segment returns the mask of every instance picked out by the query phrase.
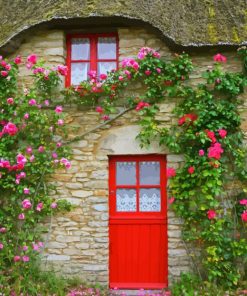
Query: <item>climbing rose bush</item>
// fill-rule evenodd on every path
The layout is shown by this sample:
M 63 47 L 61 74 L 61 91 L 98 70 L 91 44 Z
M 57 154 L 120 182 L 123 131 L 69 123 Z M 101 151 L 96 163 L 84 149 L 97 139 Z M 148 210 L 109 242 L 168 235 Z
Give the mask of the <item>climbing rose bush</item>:
M 83 82 L 78 86 L 72 86 L 64 91 L 64 103 L 95 106 L 102 120 L 107 122 L 114 119 L 119 100 L 124 99 L 125 110 L 116 116 L 117 118 L 128 111 L 135 110 L 141 129 L 138 139 L 142 147 L 148 145 L 155 139 L 175 153 L 183 154 L 185 161 L 179 169 L 168 168 L 166 173 L 169 180 L 168 203 L 183 221 L 183 239 L 200 281 L 232 289 L 244 280 L 243 265 L 246 261 L 247 248 L 246 235 L 247 212 L 246 205 L 246 156 L 243 145 L 243 135 L 240 129 L 241 122 L 237 107 L 240 102 L 237 97 L 243 92 L 246 82 L 246 64 L 247 54 L 246 47 L 238 51 L 244 62 L 243 72 L 233 73 L 224 71 L 222 65 L 227 63 L 227 58 L 221 54 L 214 55 L 215 65 L 203 73 L 204 83 L 194 87 L 189 85 L 189 77 L 193 67 L 190 59 L 187 54 L 175 55 L 171 61 L 162 60 L 159 53 L 150 48 L 144 47 L 139 52 L 137 58 L 128 58 L 123 60 L 119 69 L 98 77 L 94 71 L 88 72 L 88 80 Z M 70 165 L 62 139 L 65 134 L 65 125 L 62 103 L 52 99 L 53 92 L 60 83 L 59 75 L 67 75 L 67 69 L 63 65 L 47 70 L 34 53 L 28 57 L 26 66 L 33 74 L 35 86 L 18 92 L 16 79 L 19 65 L 22 61 L 21 57 L 16 57 L 13 64 L 2 60 L 0 71 L 0 88 L 2 109 L 1 116 L 1 176 L 0 183 L 4 193 L 1 198 L 0 235 L 0 252 L 1 258 L 0 279 L 16 285 L 20 291 L 23 282 L 35 257 L 43 251 L 44 243 L 40 238 L 41 229 L 38 223 L 46 216 L 61 208 L 61 204 L 49 197 L 49 188 L 45 180 L 58 166 L 68 170 Z M 156 117 L 160 103 L 173 97 L 181 98 L 174 111 L 178 119 L 168 130 Z M 141 96 L 132 95 L 124 96 L 124 90 L 133 83 L 142 81 L 145 91 Z M 237 181 L 240 185 L 235 195 L 229 192 L 227 186 Z M 85 290 L 71 291 L 72 295 L 83 293 L 97 293 L 97 290 Z M 178 287 L 179 295 L 186 290 L 182 282 Z M 81 138 L 77 136 L 72 142 Z M 195 247 L 199 252 L 194 252 Z
M 47 182 L 50 175 L 57 169 L 70 169 L 70 162 L 67 158 L 69 150 L 61 144 L 66 132 L 66 127 L 61 124 L 64 118 L 62 106 L 57 105 L 53 101 L 54 93 L 50 90 L 55 90 L 60 80 L 59 75 L 64 75 L 66 71 L 63 65 L 52 69 L 45 69 L 35 54 L 32 54 L 24 62 L 19 55 L 12 62 L 8 62 L 0 56 L 0 182 L 0 284 L 4 284 L 0 290 L 10 294 L 10 290 L 3 290 L 9 286 L 15 287 L 15 292 L 26 292 L 25 287 L 29 286 L 28 291 L 32 289 L 32 282 L 27 285 L 30 267 L 44 251 L 45 243 L 42 233 L 46 229 L 39 223 L 59 210 L 69 209 L 70 207 L 68 203 L 50 197 L 52 186 Z M 17 83 L 19 68 L 25 62 L 27 67 L 33 74 L 33 84 L 23 89 Z M 46 109 L 49 104 L 53 105 L 50 109 Z
M 247 54 L 246 47 L 238 51 L 244 63 L 243 71 L 231 73 L 224 70 L 224 66 L 228 61 L 227 57 L 219 53 L 212 58 L 214 65 L 209 67 L 201 76 L 205 81 L 196 86 L 191 86 L 189 82 L 189 76 L 193 68 L 190 58 L 185 54 L 177 55 L 170 61 L 164 61 L 154 49 L 144 47 L 140 50 L 136 58 L 128 58 L 123 60 L 119 69 L 97 79 L 96 74 L 90 75 L 88 80 L 81 83 L 80 87 L 71 87 L 70 91 L 76 99 L 72 101 L 80 105 L 90 101 L 97 105 L 96 110 L 104 121 L 111 120 L 116 109 L 118 100 L 122 99 L 127 110 L 135 109 L 142 129 L 138 137 L 141 146 L 148 146 L 155 140 L 159 141 L 161 145 L 168 147 L 172 153 L 184 154 L 184 165 L 177 170 L 169 167 L 166 172 L 169 179 L 168 198 L 168 203 L 176 213 L 183 221 L 183 237 L 188 250 L 188 255 L 192 258 L 195 271 L 201 279 L 228 288 L 234 288 L 247 277 L 243 270 L 247 260 L 246 222 L 247 218 L 245 202 L 238 202 L 246 198 L 247 186 L 246 153 L 243 143 L 243 134 L 240 128 L 241 120 L 238 110 L 240 102 L 238 96 L 243 93 L 246 85 Z M 179 120 L 168 129 L 163 127 L 163 122 L 158 120 L 156 115 L 159 110 L 159 103 L 168 101 L 173 97 L 180 98 L 174 112 Z M 144 91 L 141 96 L 131 95 L 123 98 L 121 93 L 133 83 L 142 81 L 144 87 Z M 233 184 L 239 184 L 235 189 L 235 194 L 230 189 Z M 202 250 L 194 253 L 194 248 Z

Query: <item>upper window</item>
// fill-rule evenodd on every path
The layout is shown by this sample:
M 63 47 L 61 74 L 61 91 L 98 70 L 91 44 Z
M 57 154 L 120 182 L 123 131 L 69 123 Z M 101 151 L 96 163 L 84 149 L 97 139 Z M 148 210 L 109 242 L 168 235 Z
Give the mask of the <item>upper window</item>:
M 68 72 L 66 84 L 67 86 L 74 85 L 79 85 L 82 81 L 88 79 L 88 71 L 96 71 L 98 78 L 101 74 L 105 74 L 113 69 L 117 69 L 118 65 L 118 41 L 117 34 L 113 33 L 109 34 L 83 34 L 69 35 L 67 38 L 67 60 Z

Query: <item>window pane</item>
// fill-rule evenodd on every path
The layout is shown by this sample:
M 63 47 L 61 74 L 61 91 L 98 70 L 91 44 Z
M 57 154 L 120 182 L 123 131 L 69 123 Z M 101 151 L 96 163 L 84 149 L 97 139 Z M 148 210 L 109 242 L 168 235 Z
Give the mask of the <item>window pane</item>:
M 71 66 L 71 84 L 75 85 L 79 85 L 82 81 L 87 79 L 87 74 L 89 70 L 89 63 L 72 63 Z
M 107 74 L 108 71 L 109 73 L 112 69 L 116 69 L 116 62 L 98 62 L 98 75 L 103 74 Z
M 136 190 L 132 189 L 117 189 L 117 211 L 120 212 L 132 212 L 136 211 Z
M 136 162 L 117 162 L 116 167 L 117 171 L 116 178 L 117 185 L 135 185 L 136 183 Z
M 71 42 L 72 43 L 71 58 L 73 60 L 89 60 L 90 58 L 90 46 L 89 39 L 87 38 L 73 38 Z
M 144 189 L 144 188 L 140 190 L 140 211 L 143 212 L 159 212 L 161 209 L 160 190 L 160 189 L 155 188 L 151 189 Z
M 146 161 L 148 162 L 140 162 L 140 184 L 143 185 L 159 185 L 160 183 L 160 163 L 158 162 Z
M 98 40 L 98 59 L 116 59 L 116 38 L 114 37 L 99 37 Z

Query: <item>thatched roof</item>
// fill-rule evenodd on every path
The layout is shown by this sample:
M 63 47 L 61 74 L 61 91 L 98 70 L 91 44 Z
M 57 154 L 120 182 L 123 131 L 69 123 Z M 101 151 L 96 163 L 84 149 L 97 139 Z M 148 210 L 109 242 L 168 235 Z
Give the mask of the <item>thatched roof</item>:
M 64 23 L 70 19 L 87 19 L 92 17 L 113 19 L 120 18 L 124 19 L 126 24 L 132 20 L 137 20 L 150 25 L 154 28 L 158 29 L 164 36 L 176 44 L 184 46 L 198 46 L 227 44 L 232 45 L 247 44 L 247 0 L 0 0 L 0 48 L 16 38 L 24 31 L 36 25 L 46 23 L 59 21 L 63 20 Z

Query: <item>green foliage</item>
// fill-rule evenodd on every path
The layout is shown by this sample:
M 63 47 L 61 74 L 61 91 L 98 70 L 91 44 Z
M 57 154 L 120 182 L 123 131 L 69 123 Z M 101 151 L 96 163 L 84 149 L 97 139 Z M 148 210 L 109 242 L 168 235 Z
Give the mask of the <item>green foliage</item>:
M 157 52 L 149 48 L 141 48 L 137 60 L 129 59 L 124 60 L 120 69 L 98 79 L 94 73 L 90 73 L 90 79 L 81 83 L 79 87 L 71 87 L 63 91 L 65 104 L 98 105 L 96 109 L 107 123 L 110 114 L 116 112 L 119 100 L 127 110 L 135 108 L 137 113 L 141 131 L 138 137 L 141 146 L 148 146 L 155 139 L 175 153 L 184 154 L 184 165 L 179 168 L 169 181 L 169 196 L 175 198 L 172 207 L 177 215 L 183 219 L 183 239 L 198 250 L 193 256 L 201 278 L 190 275 L 182 275 L 181 282 L 174 285 L 173 295 L 211 295 L 216 288 L 221 296 L 221 288 L 234 290 L 246 276 L 244 269 L 247 259 L 246 222 L 246 197 L 247 185 L 246 154 L 243 142 L 243 134 L 240 128 L 241 119 L 237 108 L 241 102 L 238 97 L 244 90 L 246 83 L 246 60 L 247 52 L 245 48 L 240 49 L 239 53 L 244 63 L 244 71 L 239 73 L 231 73 L 224 71 L 221 62 L 226 62 L 226 58 L 216 54 L 214 67 L 203 73 L 204 82 L 194 87 L 189 85 L 189 76 L 193 68 L 191 61 L 187 54 L 177 55 L 170 61 L 161 60 Z M 10 79 L 0 76 L 1 104 L 0 122 L 4 127 L 8 121 L 14 123 L 18 130 L 7 132 L 2 130 L 0 146 L 1 160 L 9 160 L 9 167 L 2 164 L 0 181 L 1 195 L 0 226 L 6 230 L 1 234 L 1 248 L 0 282 L 7 283 L 19 292 L 34 293 L 35 285 L 24 285 L 30 277 L 31 263 L 23 261 L 27 255 L 34 263 L 39 254 L 31 249 L 38 243 L 42 229 L 38 223 L 55 211 L 51 207 L 53 200 L 48 196 L 52 189 L 46 180 L 54 172 L 56 165 L 61 166 L 70 164 L 64 157 L 68 152 L 67 148 L 58 146 L 55 139 L 66 136 L 66 131 L 58 122 L 63 123 L 62 115 L 46 108 L 41 111 L 38 106 L 43 104 L 47 98 L 51 99 L 60 82 L 56 69 L 44 70 L 42 62 L 31 69 L 40 69 L 35 72 L 35 83 L 28 92 L 22 93 L 18 90 L 16 82 L 17 67 L 14 63 L 8 74 Z M 180 100 L 173 112 L 180 119 L 167 130 L 156 117 L 159 110 L 159 103 L 170 99 L 174 96 Z M 123 98 L 124 91 L 137 81 L 144 84 L 144 92 L 137 98 L 135 93 Z M 31 206 L 27 208 L 23 205 L 25 187 L 29 189 L 28 196 Z M 26 159 L 22 168 L 14 167 L 18 155 Z M 31 155 L 25 149 L 31 145 L 36 160 L 31 162 Z M 17 176 L 17 170 L 24 170 L 28 177 L 22 179 Z M 54 163 L 51 153 L 56 153 L 61 160 Z M 60 209 L 70 209 L 69 205 L 61 201 Z M 21 211 L 25 214 L 25 221 L 17 218 Z M 52 282 L 48 281 L 47 289 L 53 292 Z M 12 95 L 15 102 L 10 104 L 6 101 Z M 37 210 L 37 206 L 42 200 L 42 211 Z M 22 259 L 13 263 L 14 256 L 18 256 Z M 22 119 L 28 112 L 30 120 Z M 236 194 L 231 193 L 228 188 L 234 188 Z M 27 251 L 22 250 L 25 245 L 29 247 Z M 18 277 L 21 269 L 24 277 Z M 30 100 L 36 100 L 35 104 L 30 104 Z M 64 73 L 64 68 L 60 68 L 59 72 Z M 85 290 L 82 285 L 80 293 Z M 21 183 L 16 185 L 18 178 Z
M 0 76 L 0 193 L 0 280 L 1 290 L 6 288 L 6 295 L 10 295 L 8 289 L 13 292 L 35 295 L 37 291 L 41 291 L 45 283 L 36 284 L 35 277 L 40 275 L 33 271 L 43 252 L 44 246 L 42 234 L 47 231 L 41 223 L 45 218 L 53 216 L 57 211 L 69 211 L 71 207 L 68 202 L 61 200 L 56 201 L 50 194 L 55 188 L 48 181 L 52 174 L 57 169 L 71 166 L 65 157 L 70 154 L 68 148 L 61 144 L 66 135 L 66 129 L 63 125 L 63 114 L 54 110 L 46 108 L 48 103 L 46 100 L 52 100 L 51 94 L 57 86 L 60 79 L 56 70 L 43 69 L 40 63 L 34 63 L 31 70 L 35 73 L 37 67 L 41 71 L 33 75 L 34 83 L 29 89 L 22 90 L 17 84 L 18 67 L 17 63 L 8 63 L 7 76 Z M 2 61 L 2 65 L 5 65 L 6 61 Z
M 210 296 L 214 295 L 215 296 L 224 296 L 229 295 L 227 296 L 243 295 L 245 294 L 243 290 L 239 289 L 234 291 L 235 292 L 229 292 L 231 291 L 226 292 L 226 290 L 218 286 L 211 282 L 204 281 L 204 282 L 198 277 L 192 274 L 188 273 L 182 273 L 179 281 L 175 282 L 172 286 L 171 291 L 173 296 Z M 244 288 L 244 283 L 242 283 Z
M 239 194 L 246 191 L 247 172 L 246 165 L 246 152 L 243 143 L 243 134 L 240 128 L 241 120 L 238 109 L 241 102 L 238 96 L 243 93 L 247 81 L 245 72 L 233 73 L 224 71 L 222 64 L 226 62 L 226 57 L 219 54 L 214 57 L 215 65 L 202 74 L 204 82 L 192 87 L 189 83 L 188 79 L 193 67 L 187 54 L 176 55 L 172 61 L 163 61 L 154 50 L 147 48 L 142 48 L 138 55 L 138 59 L 124 60 L 120 69 L 112 74 L 100 83 L 100 94 L 92 88 L 98 83 L 92 78 L 82 83 L 80 91 L 100 105 L 98 112 L 107 115 L 115 108 L 122 91 L 135 81 L 141 81 L 144 85 L 144 91 L 140 97 L 133 96 L 125 100 L 125 107 L 136 107 L 139 117 L 139 122 L 141 129 L 138 139 L 142 147 L 150 145 L 155 138 L 160 144 L 169 148 L 171 152 L 183 154 L 185 160 L 183 166 L 179 168 L 169 183 L 169 195 L 175 200 L 172 206 L 178 216 L 183 219 L 183 236 L 185 241 L 200 249 L 198 256 L 194 254 L 197 267 L 206 281 L 227 288 L 235 288 L 245 275 L 242 267 L 246 265 L 247 257 L 246 224 L 244 216 L 246 208 L 245 201 L 245 194 L 241 199 Z M 179 120 L 168 129 L 163 127 L 157 118 L 160 102 L 167 100 L 171 97 L 178 97 L 179 101 L 174 111 Z M 237 191 L 235 196 L 227 189 L 232 184 L 237 184 Z M 242 48 L 239 52 L 245 64 L 247 53 L 246 48 Z

